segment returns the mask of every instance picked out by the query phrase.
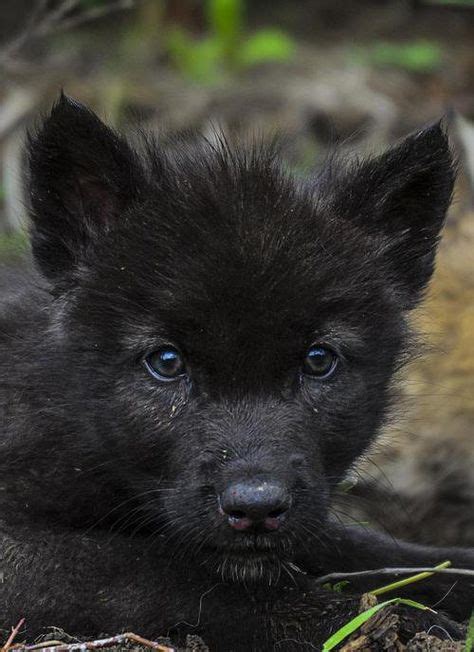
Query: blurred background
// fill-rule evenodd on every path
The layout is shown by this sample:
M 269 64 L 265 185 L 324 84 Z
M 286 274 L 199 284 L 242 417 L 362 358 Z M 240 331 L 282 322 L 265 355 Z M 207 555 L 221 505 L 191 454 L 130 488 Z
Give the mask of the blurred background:
M 61 89 L 96 110 L 103 119 L 126 133 L 142 126 L 166 135 L 196 130 L 210 135 L 214 124 L 237 136 L 285 134 L 285 162 L 297 174 L 312 174 L 332 146 L 363 153 L 379 151 L 397 139 L 444 114 L 461 166 L 457 190 L 440 251 L 438 268 L 426 304 L 413 317 L 427 344 L 423 359 L 414 360 L 399 381 L 402 400 L 394 422 L 368 457 L 342 487 L 334 509 L 341 520 L 358 520 L 420 542 L 474 544 L 474 0 L 107 0 L 2 0 L 0 6 L 0 262 L 4 264 L 0 288 L 7 284 L 8 269 L 22 264 L 27 251 L 22 173 L 24 133 L 46 113 Z

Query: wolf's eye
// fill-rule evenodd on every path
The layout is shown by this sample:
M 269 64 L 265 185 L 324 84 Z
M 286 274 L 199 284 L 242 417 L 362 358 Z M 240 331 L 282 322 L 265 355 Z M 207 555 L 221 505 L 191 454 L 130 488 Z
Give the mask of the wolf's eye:
M 172 380 L 182 376 L 185 372 L 185 365 L 182 357 L 178 350 L 170 346 L 164 347 L 148 355 L 145 360 L 145 365 L 147 369 L 152 375 L 160 380 Z
M 304 360 L 303 367 L 303 373 L 319 379 L 326 379 L 333 373 L 337 365 L 338 358 L 335 352 L 325 346 L 319 345 L 312 345 L 309 349 Z

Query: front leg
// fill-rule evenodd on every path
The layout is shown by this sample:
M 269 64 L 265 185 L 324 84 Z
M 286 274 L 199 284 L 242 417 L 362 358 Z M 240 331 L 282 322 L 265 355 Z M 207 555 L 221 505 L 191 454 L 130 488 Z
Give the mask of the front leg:
M 298 650 L 314 650 L 314 642 L 321 643 L 336 629 L 357 612 L 359 599 L 327 592 L 319 586 L 312 590 L 311 578 L 301 575 L 299 585 L 269 587 L 266 583 L 250 587 L 237 583 L 227 583 L 192 560 L 176 565 L 172 564 L 172 549 L 162 543 L 144 538 L 127 538 L 101 531 L 80 532 L 50 525 L 0 523 L 0 571 L 4 577 L 0 589 L 0 628 L 9 628 L 25 617 L 24 639 L 32 640 L 50 626 L 59 626 L 69 634 L 82 639 L 93 639 L 130 630 L 151 639 L 170 634 L 174 643 L 183 642 L 187 634 L 199 634 L 213 650 L 232 650 L 236 652 L 270 652 L 278 641 L 278 650 L 295 650 L 292 640 L 298 640 Z
M 474 570 L 474 549 L 458 548 L 440 548 L 418 545 L 397 540 L 389 536 L 361 526 L 343 527 L 330 523 L 326 535 L 333 545 L 324 554 L 324 559 L 303 560 L 303 565 L 310 573 L 319 575 L 334 572 L 353 572 L 390 567 L 432 567 L 449 559 L 454 567 Z M 413 584 L 393 594 L 387 594 L 387 598 L 404 596 L 419 600 L 428 606 L 439 605 L 439 609 L 448 613 L 450 617 L 460 621 L 467 619 L 474 609 L 474 579 L 446 574 L 437 574 L 425 580 Z M 351 580 L 351 589 L 363 592 L 387 584 L 401 577 L 380 576 Z
M 3 578 L 0 588 L 0 627 L 9 628 L 24 617 L 27 638 L 31 640 L 50 626 L 57 625 L 72 635 L 84 638 L 96 638 L 103 633 L 112 635 L 124 631 L 135 631 L 150 637 L 163 635 L 175 622 L 195 620 L 199 609 L 199 597 L 204 589 L 194 587 L 169 564 L 169 555 L 165 558 L 148 539 L 126 538 L 106 532 L 91 531 L 83 533 L 58 527 L 42 527 L 40 523 L 22 524 L 4 523 L 0 522 L 0 572 Z

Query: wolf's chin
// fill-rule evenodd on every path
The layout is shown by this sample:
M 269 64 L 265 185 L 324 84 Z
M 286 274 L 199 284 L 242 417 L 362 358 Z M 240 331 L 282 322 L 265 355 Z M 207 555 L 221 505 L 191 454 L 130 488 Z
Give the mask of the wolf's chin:
M 221 556 L 217 561 L 215 566 L 215 570 L 218 576 L 225 582 L 248 584 L 264 584 L 270 586 L 276 585 L 284 575 L 292 577 L 296 573 L 301 572 L 291 561 L 276 554 L 254 554 L 248 555 L 242 554 L 230 553 Z

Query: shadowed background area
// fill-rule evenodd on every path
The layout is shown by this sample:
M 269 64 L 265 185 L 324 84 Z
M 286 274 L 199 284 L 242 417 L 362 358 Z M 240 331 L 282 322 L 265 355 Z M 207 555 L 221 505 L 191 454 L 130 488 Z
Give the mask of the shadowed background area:
M 431 543 L 474 544 L 474 262 L 474 47 L 474 1 L 468 0 L 356 0 L 273 0 L 141 0 L 2 0 L 0 11 L 0 260 L 4 266 L 0 280 L 1 292 L 8 292 L 13 268 L 23 265 L 27 254 L 22 176 L 24 131 L 49 109 L 62 87 L 69 95 L 89 105 L 110 124 L 127 133 L 140 128 L 156 130 L 165 138 L 196 129 L 212 138 L 216 124 L 228 135 L 246 138 L 256 133 L 270 137 L 277 132 L 286 136 L 284 153 L 287 164 L 297 174 L 313 174 L 335 144 L 345 153 L 379 151 L 402 136 L 445 114 L 461 167 L 456 194 L 440 250 L 438 267 L 427 301 L 414 318 L 426 341 L 422 359 L 414 360 L 399 381 L 403 399 L 394 420 L 368 460 L 361 463 L 342 488 L 336 505 L 342 521 L 362 520 L 406 538 Z

